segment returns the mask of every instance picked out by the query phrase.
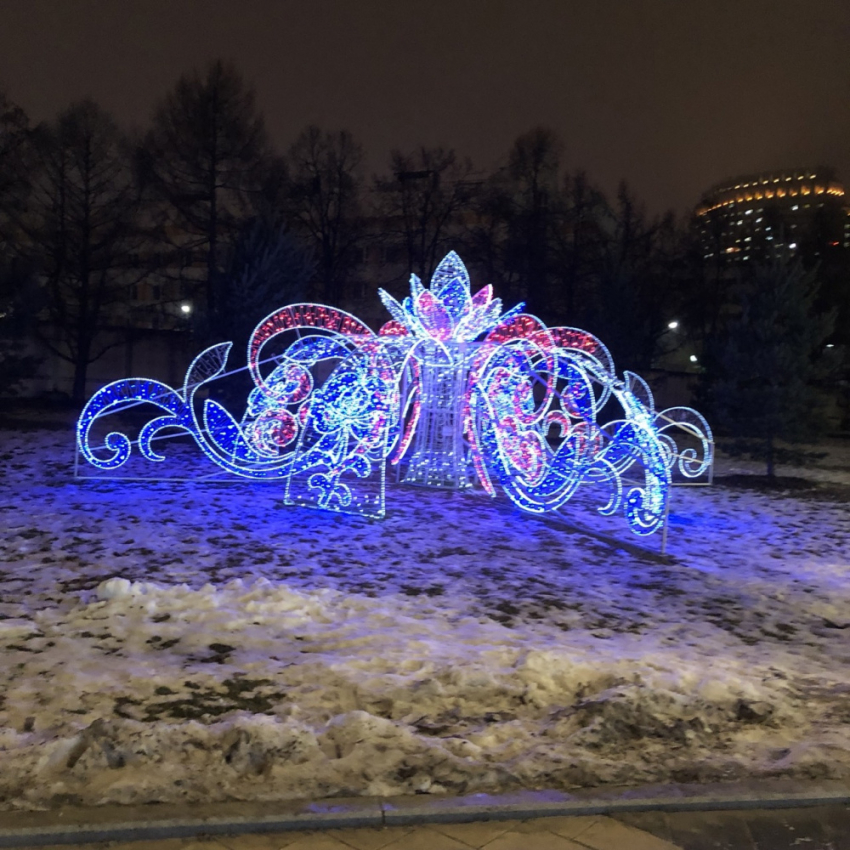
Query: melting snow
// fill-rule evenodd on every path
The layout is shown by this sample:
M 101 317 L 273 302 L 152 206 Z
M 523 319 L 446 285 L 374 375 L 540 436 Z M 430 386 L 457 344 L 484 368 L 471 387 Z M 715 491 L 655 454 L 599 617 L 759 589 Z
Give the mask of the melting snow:
M 36 808 L 69 801 L 83 804 L 453 792 L 777 775 L 850 776 L 850 517 L 850 451 L 837 447 L 811 475 L 824 483 L 824 490 L 769 494 L 723 486 L 676 491 L 668 562 L 608 545 L 479 495 L 392 488 L 384 522 L 284 507 L 274 485 L 74 482 L 71 431 L 34 429 L 0 431 L 0 519 L 0 808 Z

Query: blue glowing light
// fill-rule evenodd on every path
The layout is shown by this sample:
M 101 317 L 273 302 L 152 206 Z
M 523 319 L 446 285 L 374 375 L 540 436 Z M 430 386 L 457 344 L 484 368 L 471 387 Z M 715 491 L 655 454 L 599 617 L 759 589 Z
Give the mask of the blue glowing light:
M 352 315 L 323 305 L 297 304 L 277 310 L 259 322 L 248 344 L 247 366 L 254 384 L 241 421 L 203 391 L 225 373 L 231 342 L 211 346 L 194 360 L 179 391 L 153 380 L 129 379 L 106 385 L 91 398 L 79 418 L 76 441 L 85 461 L 102 470 L 116 470 L 128 460 L 134 443 L 123 432 L 111 431 L 95 446 L 90 431 L 99 418 L 147 403 L 164 411 L 141 427 L 137 443 L 142 458 L 157 464 L 165 460 L 152 443 L 166 429 L 188 432 L 209 459 L 223 471 L 248 479 L 285 481 L 285 502 L 378 517 L 384 516 L 386 464 L 404 466 L 404 482 L 426 486 L 462 488 L 479 484 L 493 496 L 499 487 L 520 509 L 535 513 L 559 510 L 584 484 L 602 488 L 604 496 L 598 511 L 605 516 L 621 511 L 636 535 L 652 534 L 664 524 L 673 473 L 692 480 L 706 473 L 714 457 L 710 427 L 699 413 L 683 406 L 656 412 L 650 387 L 630 371 L 619 379 L 606 346 L 586 331 L 563 327 L 549 328 L 519 305 L 506 313 L 488 285 L 472 296 L 467 269 L 453 251 L 439 265 L 428 288 L 413 274 L 410 295 L 400 303 L 381 289 L 380 296 L 393 318 L 376 334 Z M 622 418 L 599 424 L 598 415 L 612 399 L 622 410 Z M 263 360 L 264 348 L 274 339 L 290 341 L 282 353 Z M 679 449 L 676 439 L 683 436 L 694 445 Z

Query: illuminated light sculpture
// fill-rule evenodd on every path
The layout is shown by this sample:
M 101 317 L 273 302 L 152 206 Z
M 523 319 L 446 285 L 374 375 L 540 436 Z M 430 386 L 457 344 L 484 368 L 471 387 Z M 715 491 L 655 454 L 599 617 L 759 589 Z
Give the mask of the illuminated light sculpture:
M 251 480 L 279 480 L 285 483 L 285 502 L 378 517 L 384 516 L 386 465 L 402 467 L 406 484 L 463 489 L 478 483 L 492 496 L 500 488 L 522 510 L 539 513 L 561 509 L 583 485 L 604 488 L 600 514 L 611 515 L 622 509 L 632 532 L 649 535 L 664 525 L 673 473 L 694 481 L 711 469 L 714 444 L 709 426 L 698 412 L 684 406 L 656 412 L 649 385 L 630 371 L 618 379 L 609 351 L 591 334 L 574 328 L 548 327 L 518 306 L 506 313 L 488 285 L 472 296 L 467 270 L 453 251 L 439 264 L 428 289 L 413 274 L 410 295 L 400 303 L 382 290 L 379 295 L 392 316 L 377 334 L 349 313 L 321 305 L 299 304 L 279 309 L 260 322 L 248 343 L 247 362 L 253 385 L 240 421 L 205 391 L 225 373 L 231 343 L 214 344 L 194 360 L 179 391 L 154 380 L 126 379 L 107 385 L 92 397 L 79 417 L 77 447 L 87 462 L 104 471 L 119 469 L 129 459 L 134 441 L 117 430 L 92 443 L 91 429 L 101 418 L 140 404 L 152 404 L 164 412 L 143 425 L 136 441 L 141 457 L 157 465 L 166 459 L 153 445 L 164 433 L 186 432 L 222 471 Z M 623 414 L 601 425 L 600 413 L 615 404 Z M 289 340 L 283 351 L 266 357 L 267 345 Z M 691 445 L 680 449 L 677 439 L 684 435 Z

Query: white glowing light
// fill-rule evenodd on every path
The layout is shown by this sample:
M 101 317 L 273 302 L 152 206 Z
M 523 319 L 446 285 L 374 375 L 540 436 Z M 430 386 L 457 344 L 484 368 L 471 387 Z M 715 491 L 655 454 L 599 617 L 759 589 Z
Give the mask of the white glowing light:
M 190 314 L 192 311 L 192 307 L 189 303 L 185 303 L 181 305 L 180 309 L 183 314 Z
M 676 330 L 679 326 L 679 322 L 677 320 L 673 320 L 668 323 L 667 327 L 672 330 Z

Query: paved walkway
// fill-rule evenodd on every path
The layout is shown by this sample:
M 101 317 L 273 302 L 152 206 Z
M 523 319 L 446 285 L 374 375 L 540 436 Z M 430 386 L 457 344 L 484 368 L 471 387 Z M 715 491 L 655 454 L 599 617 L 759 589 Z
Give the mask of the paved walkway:
M 419 826 L 399 826 L 239 835 L 76 845 L 87 850 L 229 850 L 471 850 L 655 850 L 793 850 L 850 850 L 850 807 L 833 805 L 807 808 L 708 812 L 651 812 L 610 816 L 559 817 Z M 56 850 L 68 850 L 69 845 L 56 845 Z

